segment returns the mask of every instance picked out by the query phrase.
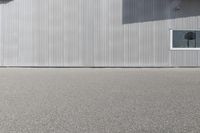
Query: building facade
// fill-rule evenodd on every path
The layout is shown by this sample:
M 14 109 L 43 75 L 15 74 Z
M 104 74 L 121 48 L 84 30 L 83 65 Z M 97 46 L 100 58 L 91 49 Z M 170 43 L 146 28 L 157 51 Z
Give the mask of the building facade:
M 196 67 L 200 66 L 200 34 L 198 29 L 200 28 L 200 0 L 14 0 L 7 3 L 1 3 L 0 8 L 0 66 L 19 66 L 52 67 L 187 67 L 189 66 Z

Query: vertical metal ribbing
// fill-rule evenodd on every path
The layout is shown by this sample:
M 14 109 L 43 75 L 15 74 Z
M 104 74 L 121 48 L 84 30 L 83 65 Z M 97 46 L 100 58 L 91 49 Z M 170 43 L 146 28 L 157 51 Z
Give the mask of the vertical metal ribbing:
M 171 6 L 169 0 L 148 0 L 148 3 L 144 0 L 57 0 L 17 0 L 5 5 L 1 5 L 1 33 L 0 37 L 1 47 L 1 65 L 10 66 L 84 66 L 88 67 L 103 66 L 108 67 L 112 66 L 116 67 L 161 66 L 195 66 L 199 65 L 200 55 L 199 51 L 171 51 L 169 48 L 170 44 L 169 35 L 169 29 L 194 29 L 199 28 L 199 16 L 192 16 L 176 17 L 176 14 L 180 16 L 185 13 L 174 14 L 169 7 Z M 129 2 L 133 4 L 124 5 L 124 2 Z
M 2 14 L 3 16 L 2 11 L 2 5 L 0 8 L 0 65 L 3 66 L 3 53 L 2 55 L 3 51 L 2 49 L 3 49 L 2 45 L 3 47 L 2 40 Z

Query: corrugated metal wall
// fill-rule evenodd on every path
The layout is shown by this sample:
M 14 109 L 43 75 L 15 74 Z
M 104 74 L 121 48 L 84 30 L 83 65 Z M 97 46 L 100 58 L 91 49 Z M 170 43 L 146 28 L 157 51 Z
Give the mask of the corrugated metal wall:
M 1 22 L 0 31 L 0 66 L 78 66 L 93 67 L 97 66 L 110 67 L 127 67 L 182 66 L 200 66 L 200 51 L 170 51 L 170 29 L 193 29 L 200 28 L 200 19 L 199 0 L 183 0 L 182 8 L 178 13 L 174 11 L 173 5 L 177 0 L 15 0 L 7 4 L 0 5 L 0 16 Z M 190 8 L 194 8 L 196 12 L 184 12 Z

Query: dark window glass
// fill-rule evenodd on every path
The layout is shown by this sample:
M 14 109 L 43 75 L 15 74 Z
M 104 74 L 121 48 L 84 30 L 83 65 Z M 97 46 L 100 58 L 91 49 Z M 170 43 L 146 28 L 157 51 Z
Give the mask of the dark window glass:
M 174 31 L 173 32 L 173 48 L 200 48 L 200 31 L 194 31 L 190 30 L 192 31 L 187 30 L 187 31 L 180 30 L 176 30 Z

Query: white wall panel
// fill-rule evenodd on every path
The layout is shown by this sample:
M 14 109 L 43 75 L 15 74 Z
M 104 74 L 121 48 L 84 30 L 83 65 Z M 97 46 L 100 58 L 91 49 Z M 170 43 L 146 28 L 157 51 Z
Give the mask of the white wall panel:
M 175 12 L 172 0 L 85 0 L 15 0 L 7 4 L 0 5 L 0 19 L 1 24 L 0 29 L 0 66 L 63 66 L 97 67 L 99 66 L 108 67 L 119 67 L 174 66 L 200 66 L 200 51 L 170 51 L 170 29 L 193 29 L 200 28 L 200 9 L 198 8 L 200 3 L 198 0 L 184 0 L 180 10 Z M 185 11 L 193 7 L 196 10 Z

